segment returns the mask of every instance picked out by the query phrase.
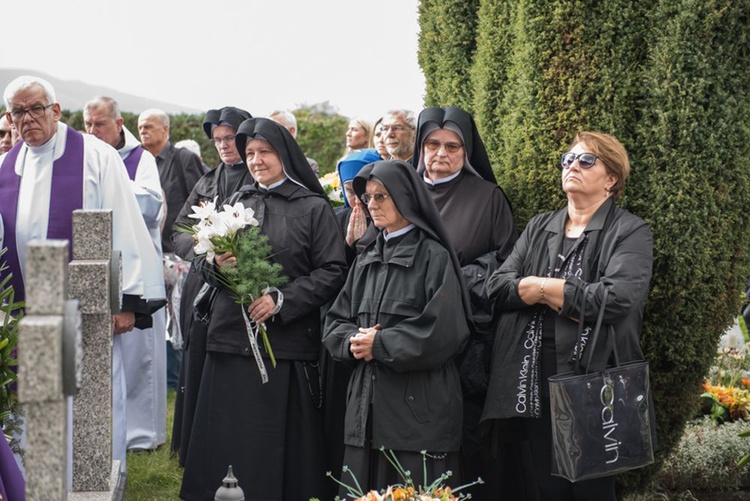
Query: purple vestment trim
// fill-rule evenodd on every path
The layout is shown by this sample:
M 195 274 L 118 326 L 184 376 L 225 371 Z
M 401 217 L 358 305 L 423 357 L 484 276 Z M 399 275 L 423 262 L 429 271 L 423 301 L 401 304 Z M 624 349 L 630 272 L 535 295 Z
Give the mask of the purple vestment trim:
M 131 151 L 129 155 L 124 161 L 129 177 L 132 182 L 135 178 L 139 163 L 143 153 L 143 148 L 139 145 Z
M 0 500 L 7 501 L 25 501 L 25 481 L 18 467 L 13 454 L 8 443 L 4 437 L 0 435 Z
M 64 154 L 54 162 L 53 166 L 47 239 L 65 239 L 69 241 L 70 256 L 72 259 L 72 212 L 77 209 L 81 209 L 83 205 L 83 193 L 84 151 L 82 134 L 68 126 Z M 6 156 L 0 168 L 0 216 L 2 216 L 4 227 L 4 239 L 1 246 L 9 248 L 3 257 L 12 276 L 10 283 L 14 287 L 15 301 L 22 301 L 25 296 L 21 268 L 18 259 L 16 240 L 16 227 L 17 209 L 21 178 L 15 172 L 16 161 L 23 143 L 19 142 Z

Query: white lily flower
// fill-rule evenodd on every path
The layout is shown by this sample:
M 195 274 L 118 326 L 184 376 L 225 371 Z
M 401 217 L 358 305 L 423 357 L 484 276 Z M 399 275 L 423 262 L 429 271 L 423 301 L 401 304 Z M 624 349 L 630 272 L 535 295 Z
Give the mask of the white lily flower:
M 216 203 L 218 196 L 212 201 L 204 202 L 198 205 L 190 206 L 193 210 L 193 214 L 191 214 L 187 217 L 194 219 L 198 219 L 200 221 L 207 221 L 214 212 L 215 214 L 216 207 Z
M 227 235 L 228 231 L 226 213 L 222 212 L 215 212 L 210 215 L 207 224 L 211 226 L 213 235 L 215 236 L 222 237 Z
M 257 226 L 257 221 L 253 218 L 254 212 L 252 209 L 246 209 L 241 202 L 236 202 L 234 206 L 228 205 L 224 205 L 224 222 L 227 228 L 228 233 L 235 234 L 235 233 L 249 224 L 253 224 Z
M 214 245 L 211 239 L 213 235 L 213 228 L 208 226 L 203 228 L 196 234 L 197 242 L 194 247 L 194 251 L 196 255 L 203 254 L 214 250 Z

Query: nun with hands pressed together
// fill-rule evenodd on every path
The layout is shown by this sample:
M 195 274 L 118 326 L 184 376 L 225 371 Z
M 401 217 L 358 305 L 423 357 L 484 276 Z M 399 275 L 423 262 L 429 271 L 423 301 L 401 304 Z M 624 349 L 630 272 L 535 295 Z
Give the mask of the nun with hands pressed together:
M 378 235 L 355 260 L 343 289 L 334 302 L 326 318 L 323 342 L 335 360 L 352 364 L 353 371 L 349 384 L 344 437 L 344 464 L 352 470 L 364 490 L 377 489 L 403 480 L 380 451 L 380 447 L 393 451 L 401 465 L 421 482 L 423 467 L 421 451 L 426 451 L 427 478 L 431 481 L 450 469 L 454 473 L 449 484 L 454 485 L 461 481 L 458 454 L 461 441 L 462 413 L 462 394 L 455 358 L 469 337 L 468 319 L 471 313 L 468 296 L 459 274 L 459 264 L 437 210 L 413 167 L 403 161 L 389 160 L 366 165 L 354 179 L 354 189 L 367 208 Z

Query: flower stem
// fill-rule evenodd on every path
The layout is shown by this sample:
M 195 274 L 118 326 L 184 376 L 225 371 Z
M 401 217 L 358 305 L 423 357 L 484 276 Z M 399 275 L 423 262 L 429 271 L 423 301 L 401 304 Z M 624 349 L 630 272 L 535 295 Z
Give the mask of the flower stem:
M 276 360 L 269 341 L 266 329 L 264 323 L 257 324 L 258 325 L 263 342 L 263 344 L 271 360 L 272 366 L 274 368 L 276 368 Z

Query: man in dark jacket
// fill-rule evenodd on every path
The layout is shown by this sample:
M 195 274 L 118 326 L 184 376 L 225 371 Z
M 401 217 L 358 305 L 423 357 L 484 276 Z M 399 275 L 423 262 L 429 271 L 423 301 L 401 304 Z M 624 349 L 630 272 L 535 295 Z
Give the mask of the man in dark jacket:
M 174 252 L 171 236 L 177 215 L 194 186 L 203 174 L 200 158 L 189 150 L 175 147 L 169 140 L 170 120 L 166 113 L 158 109 L 150 109 L 141 113 L 138 120 L 138 130 L 143 147 L 151 153 L 156 159 L 161 185 L 166 197 L 167 212 L 162 230 L 162 250 L 165 257 Z M 181 349 L 175 349 L 171 342 L 167 341 L 167 387 L 177 389 L 179 371 L 182 355 Z M 168 297 L 171 291 L 167 291 Z

